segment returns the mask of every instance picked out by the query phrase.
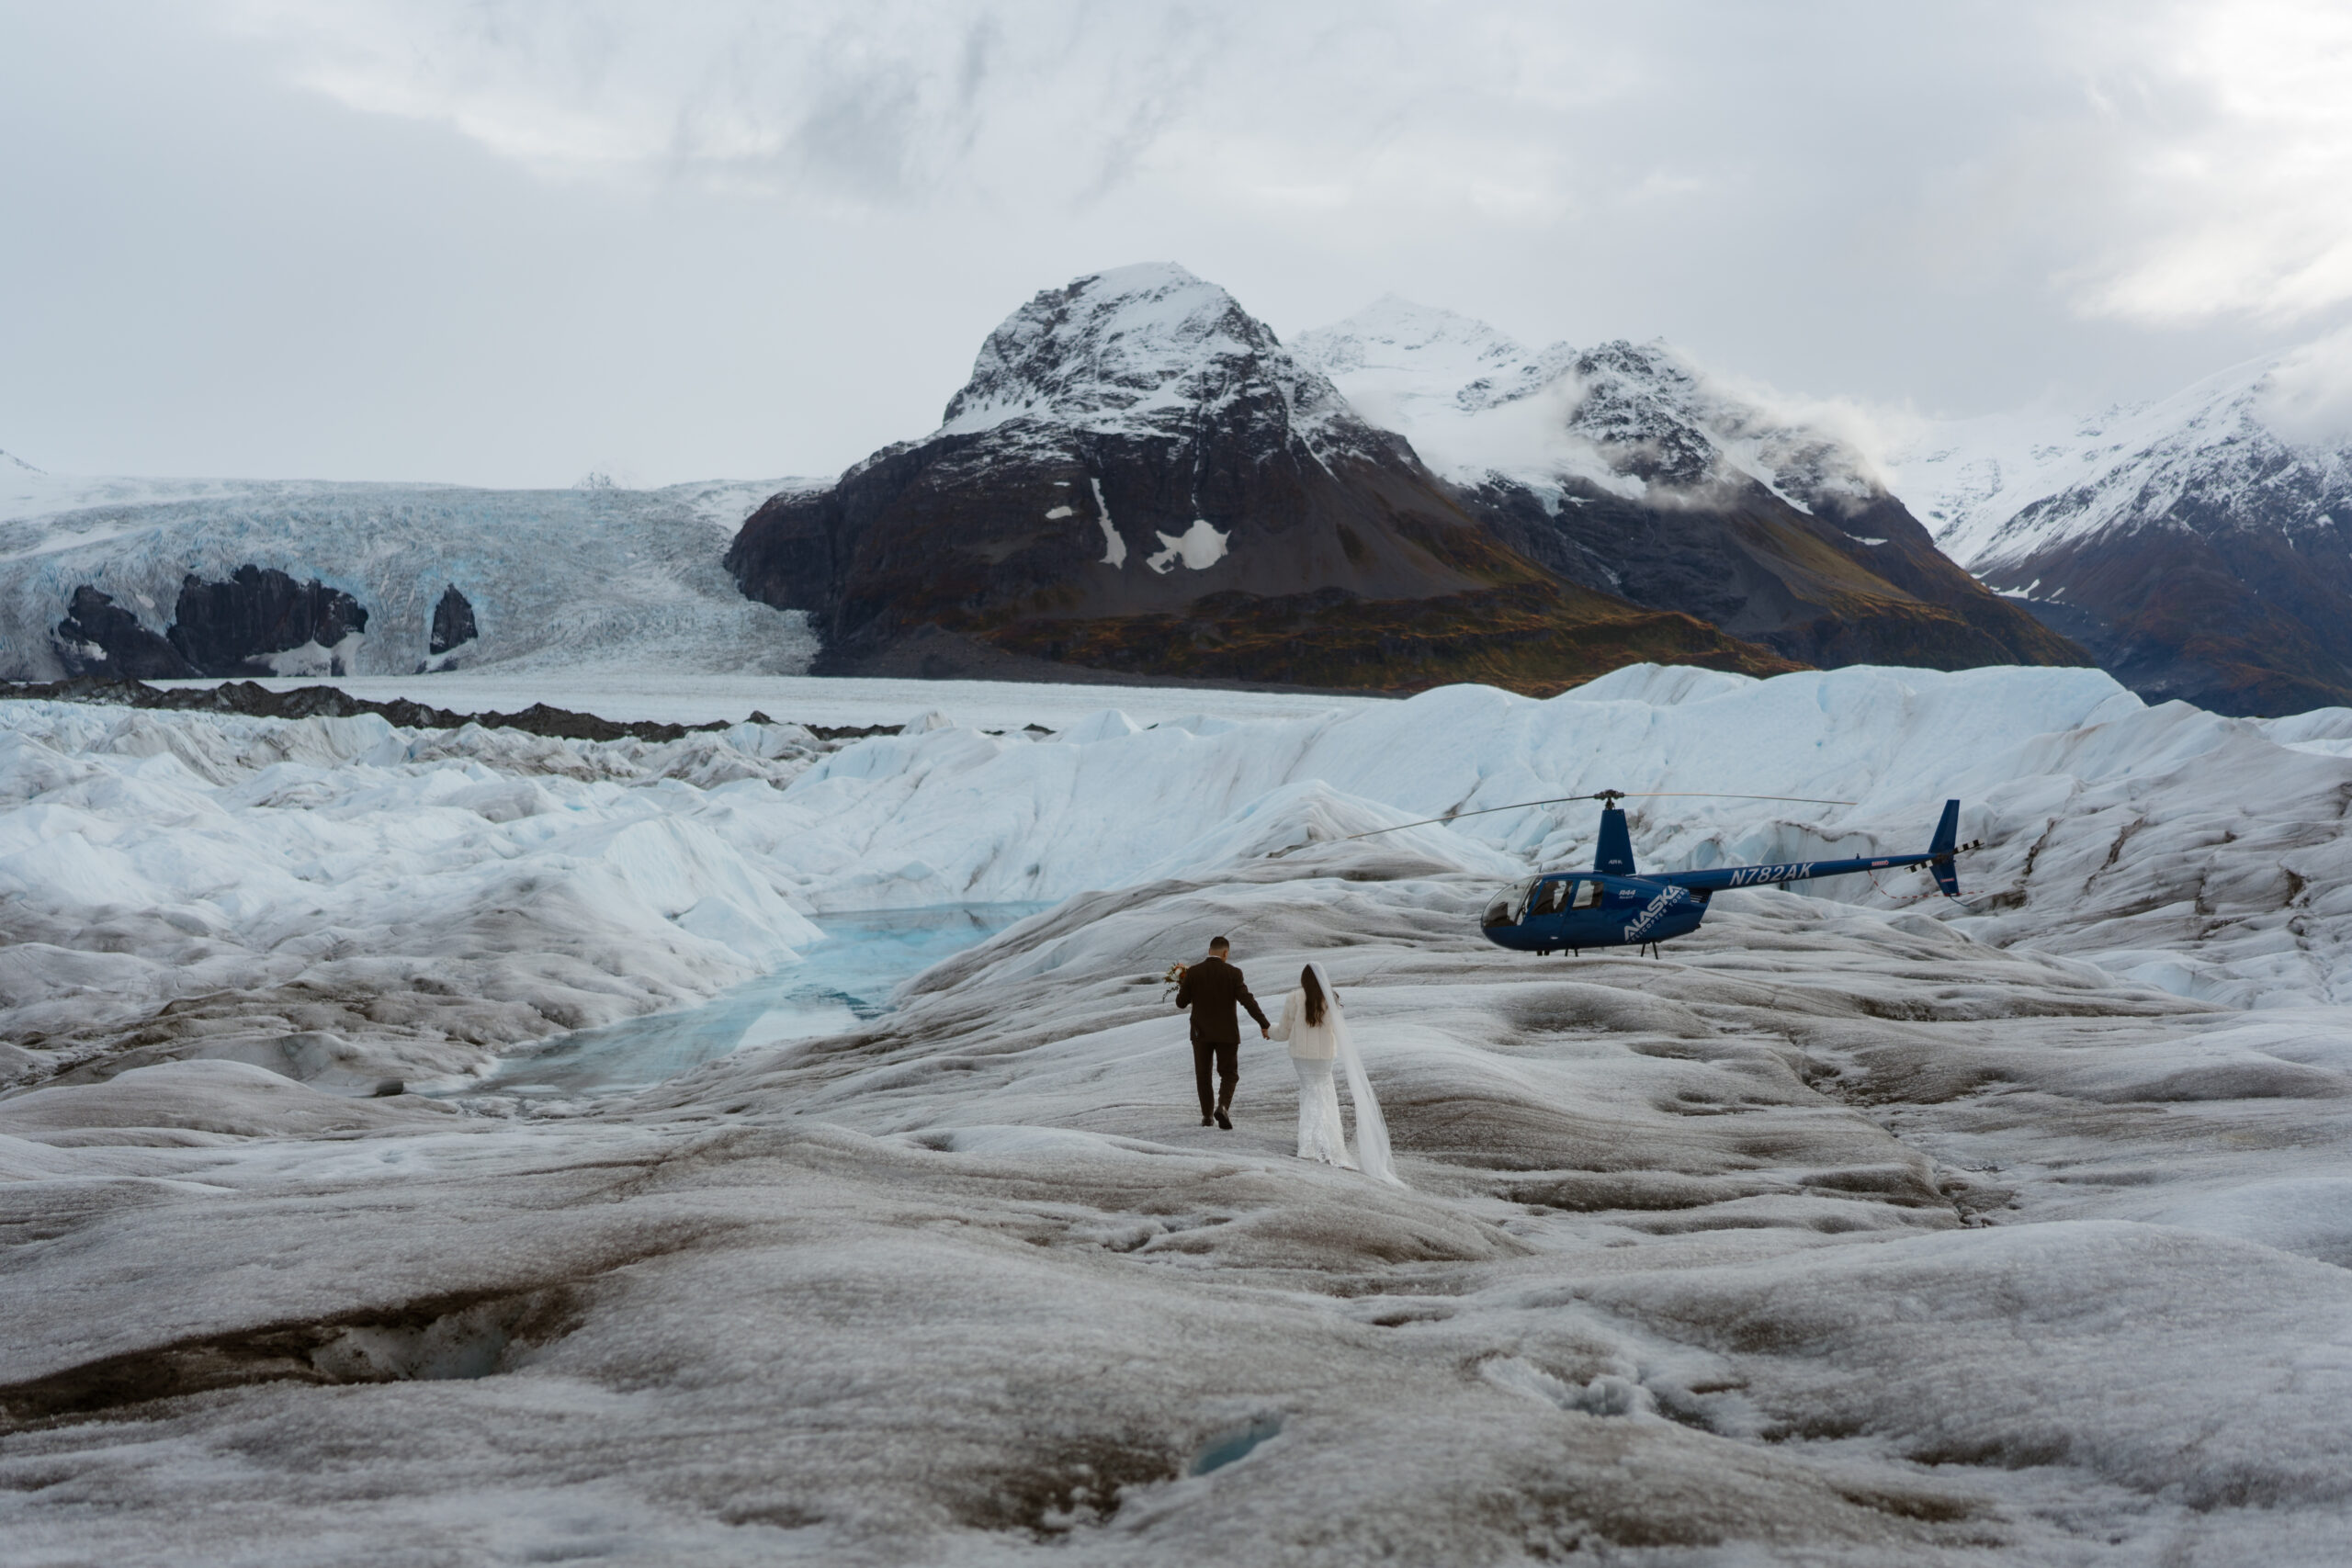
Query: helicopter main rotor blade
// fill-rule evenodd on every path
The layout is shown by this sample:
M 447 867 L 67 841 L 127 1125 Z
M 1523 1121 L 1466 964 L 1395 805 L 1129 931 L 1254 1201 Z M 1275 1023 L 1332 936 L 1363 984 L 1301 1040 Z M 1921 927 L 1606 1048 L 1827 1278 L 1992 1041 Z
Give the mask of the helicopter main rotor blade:
M 1450 813 L 1439 818 L 1424 819 L 1318 842 L 1343 842 L 1422 826 L 1445 824 L 1467 817 L 1527 808 L 1550 804 L 1565 804 L 1595 800 L 1611 801 L 1621 798 L 1729 798 L 1846 806 L 1857 804 L 1851 801 L 1702 792 L 1636 792 L 1605 791 L 1598 793 L 1559 797 Z M 1270 858 L 1281 858 L 1301 844 L 1275 852 Z
M 1792 797 L 1712 792 L 1602 792 L 1619 798 L 1729 798 L 1844 806 L 1858 805 L 1855 801 L 1822 799 L 1812 797 Z M 1580 798 L 1602 798 L 1603 795 L 1593 796 Z

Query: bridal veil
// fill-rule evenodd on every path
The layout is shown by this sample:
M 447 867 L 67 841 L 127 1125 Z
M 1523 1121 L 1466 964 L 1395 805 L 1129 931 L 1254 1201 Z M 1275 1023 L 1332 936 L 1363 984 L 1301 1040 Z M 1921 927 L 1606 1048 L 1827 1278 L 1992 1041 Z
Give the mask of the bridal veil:
M 1326 1000 L 1327 1018 L 1336 1039 L 1338 1058 L 1344 1070 L 1354 1108 L 1359 1166 L 1364 1174 L 1392 1185 L 1404 1186 L 1395 1170 L 1385 1122 L 1352 1037 L 1346 1015 L 1327 969 L 1319 962 L 1309 964 Z

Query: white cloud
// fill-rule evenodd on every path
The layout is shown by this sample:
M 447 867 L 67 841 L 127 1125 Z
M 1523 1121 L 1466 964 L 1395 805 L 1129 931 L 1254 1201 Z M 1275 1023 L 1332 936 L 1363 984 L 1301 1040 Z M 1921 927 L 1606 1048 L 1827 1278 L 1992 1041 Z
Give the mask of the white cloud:
M 2271 371 L 2262 391 L 2263 413 L 2267 423 L 2289 440 L 2339 449 L 2352 446 L 2352 328 L 2345 328 L 2289 353 Z
M 1686 213 L 1785 194 L 1789 209 L 1897 205 L 1955 180 L 1973 185 L 1959 255 L 2044 254 L 2061 292 L 2085 313 L 2165 322 L 2224 314 L 2297 320 L 2352 297 L 2352 8 L 2301 0 L 2107 1 L 2059 11 L 1995 4 L 1955 17 L 1845 28 L 1830 8 L 1776 13 L 1771 28 L 1729 6 L 1633 7 L 1522 3 L 1093 6 L 1065 0 L 1003 5 L 820 0 L 778 7 L 735 0 L 648 7 L 605 0 L 223 0 L 236 26 L 277 46 L 294 79 L 357 110 L 432 121 L 550 174 L 686 177 L 823 211 L 932 207 L 1066 210 L 1140 184 L 1211 210 L 1432 221 L 1453 212 L 1510 231 L 1615 220 L 1661 206 Z M 1947 127 L 1956 86 L 1976 121 Z M 1913 87 L 1945 99 L 1905 113 Z
M 1134 180 L 1327 207 L 1455 186 L 1481 210 L 1549 217 L 1560 209 L 1572 172 L 1556 143 L 1561 122 L 1621 96 L 1643 78 L 1633 39 L 1611 38 L 1598 9 L 1516 3 L 1448 11 L 1398 0 L 1337 5 L 1109 6 L 1045 0 L 1017 6 L 831 0 L 774 7 L 736 0 L 649 8 L 600 0 L 221 0 L 231 25 L 281 50 L 291 78 L 355 109 L 444 124 L 497 153 L 558 175 L 678 174 L 821 205 L 1082 202 Z
M 1980 0 L 1964 7 L 1738 0 L 121 0 L 112 6 L 22 6 L 0 57 L 0 123 L 40 155 L 0 168 L 0 209 L 38 214 L 39 243 L 0 252 L 0 292 L 44 302 L 10 342 L 17 398 L 0 398 L 0 437 L 67 462 L 569 479 L 600 452 L 626 451 L 653 476 L 830 469 L 933 421 L 986 331 L 1035 289 L 1135 259 L 1180 259 L 1283 328 L 1328 320 L 1392 290 L 1472 312 L 1535 343 L 1665 336 L 1719 366 L 1943 412 L 1980 412 L 2057 391 L 2071 404 L 2153 396 L 2351 317 L 2345 27 L 2335 9 L 2276 0 Z
M 1875 403 L 1845 395 L 1819 396 L 1785 390 L 1761 378 L 1736 370 L 1702 366 L 1685 357 L 1707 391 L 1740 412 L 1739 429 L 1778 452 L 1792 440 L 1821 435 L 1838 445 L 1856 461 L 1857 477 L 1889 488 L 1897 470 L 1896 457 L 1915 444 L 1928 423 L 1909 405 Z
M 2097 118 L 2092 171 L 2106 168 L 2113 183 L 2088 192 L 2082 217 L 2112 227 L 2117 239 L 2072 271 L 2086 310 L 2131 319 L 2166 323 L 2239 312 L 2275 322 L 2302 319 L 2352 299 L 2352 10 L 2333 0 L 2231 0 L 2152 8 L 2137 19 L 2110 15 L 2125 51 L 2092 80 L 2089 96 Z

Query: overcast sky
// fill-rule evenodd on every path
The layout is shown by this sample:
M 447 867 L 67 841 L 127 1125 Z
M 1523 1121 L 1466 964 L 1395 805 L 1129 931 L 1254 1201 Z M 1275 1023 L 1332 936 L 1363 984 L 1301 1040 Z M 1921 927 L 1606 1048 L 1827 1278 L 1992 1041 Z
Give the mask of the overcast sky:
M 1179 260 L 1289 335 L 1393 293 L 1481 317 L 1531 344 L 1665 336 L 1706 363 L 1794 392 L 1943 415 L 2152 396 L 2243 358 L 2352 330 L 2352 5 L 2236 0 L 2230 4 L 1300 3 L 607 3 L 604 0 L 0 0 L 0 446 L 54 472 L 396 479 L 563 485 L 597 468 L 642 482 L 824 473 L 933 425 L 989 328 L 1038 289 L 1131 260 Z

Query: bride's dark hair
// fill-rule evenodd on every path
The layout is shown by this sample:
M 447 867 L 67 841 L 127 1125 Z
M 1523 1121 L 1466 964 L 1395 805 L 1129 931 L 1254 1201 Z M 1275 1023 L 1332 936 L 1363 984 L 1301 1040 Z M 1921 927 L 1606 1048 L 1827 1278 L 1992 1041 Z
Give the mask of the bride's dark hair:
M 1318 1026 L 1323 1022 L 1326 1008 L 1326 997 L 1321 986 L 1311 965 L 1302 970 L 1302 984 L 1305 994 L 1305 1020 L 1310 1026 Z

